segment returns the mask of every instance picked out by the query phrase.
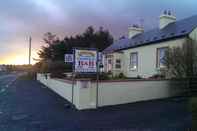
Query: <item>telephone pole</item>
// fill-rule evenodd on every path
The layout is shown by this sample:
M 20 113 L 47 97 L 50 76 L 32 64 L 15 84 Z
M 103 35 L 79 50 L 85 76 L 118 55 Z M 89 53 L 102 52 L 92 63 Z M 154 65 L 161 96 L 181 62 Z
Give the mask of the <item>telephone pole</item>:
M 29 40 L 29 65 L 31 65 L 31 45 L 32 39 L 30 35 Z

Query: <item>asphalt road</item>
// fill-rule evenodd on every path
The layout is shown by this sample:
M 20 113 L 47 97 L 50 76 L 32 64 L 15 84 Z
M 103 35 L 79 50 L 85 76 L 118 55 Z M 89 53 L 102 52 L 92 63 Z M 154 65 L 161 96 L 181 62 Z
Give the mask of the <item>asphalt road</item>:
M 164 100 L 160 100 L 115 106 L 101 108 L 94 110 L 78 111 L 72 108 L 69 108 L 69 103 L 36 81 L 26 80 L 15 80 L 18 76 L 17 74 L 1 75 L 0 78 L 0 131 L 76 131 L 80 130 L 89 131 L 154 131 L 187 131 L 187 129 L 191 127 L 191 115 L 187 107 L 188 107 L 187 98 L 173 98 Z

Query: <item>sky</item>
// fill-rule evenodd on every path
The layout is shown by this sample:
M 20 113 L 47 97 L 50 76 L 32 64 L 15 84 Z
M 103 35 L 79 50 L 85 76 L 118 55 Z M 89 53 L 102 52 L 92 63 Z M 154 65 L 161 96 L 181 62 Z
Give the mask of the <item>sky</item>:
M 161 13 L 165 10 L 171 10 L 173 14 L 177 17 L 177 20 L 183 19 L 193 15 L 197 15 L 197 0 L 1 0 L 0 5 L 0 64 L 28 64 L 28 37 L 31 36 L 32 37 L 32 63 L 34 63 L 33 58 L 37 58 L 37 52 L 41 46 L 45 45 L 42 38 L 43 38 L 44 33 L 49 32 L 56 34 L 61 38 L 81 33 L 89 26 L 93 26 L 97 29 L 101 26 L 109 30 L 116 40 L 121 36 L 127 35 L 127 30 L 129 25 L 143 23 L 145 31 L 154 28 L 158 27 L 159 23 L 159 17 Z

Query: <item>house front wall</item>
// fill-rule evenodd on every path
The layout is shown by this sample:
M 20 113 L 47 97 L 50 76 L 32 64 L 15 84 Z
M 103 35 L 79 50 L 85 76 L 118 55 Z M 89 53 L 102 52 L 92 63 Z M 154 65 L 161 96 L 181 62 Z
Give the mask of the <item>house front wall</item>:
M 196 28 L 190 33 L 189 37 L 194 40 L 197 41 L 197 28 Z
M 182 46 L 182 45 L 186 40 L 186 38 L 181 38 L 173 40 L 172 40 L 159 43 L 145 46 L 134 48 L 133 48 L 126 50 L 122 51 L 124 52 L 124 67 L 122 68 L 123 73 L 128 77 L 135 77 L 140 76 L 145 78 L 150 77 L 158 73 L 159 70 L 158 69 L 156 66 L 157 49 L 159 48 L 168 47 Z M 134 52 L 137 52 L 138 54 L 138 66 L 136 70 L 132 70 L 130 67 L 130 54 Z
M 114 76 L 115 76 L 121 73 L 123 69 L 122 70 L 124 61 L 123 53 L 121 52 L 114 52 L 116 53 L 106 54 L 105 57 L 105 61 L 106 59 L 105 64 L 105 72 L 112 72 Z M 117 68 L 116 65 L 116 60 L 120 60 L 120 68 Z M 111 64 L 108 62 L 111 61 Z
M 120 53 L 115 52 L 110 54 L 112 57 L 112 70 L 113 74 L 117 74 L 116 75 L 122 72 L 125 76 L 130 77 L 135 77 L 140 76 L 144 78 L 150 77 L 154 75 L 159 73 L 159 70 L 156 65 L 157 65 L 157 49 L 160 48 L 167 47 L 171 48 L 174 47 L 181 46 L 187 41 L 187 37 L 183 37 L 185 38 L 179 38 L 172 40 L 162 42 L 150 45 L 133 48 L 125 50 L 124 50 Z M 130 54 L 136 52 L 138 53 L 138 66 L 136 70 L 131 69 L 130 66 Z M 190 38 L 196 41 L 197 41 L 197 28 L 195 28 L 189 35 Z M 115 66 L 116 59 L 121 59 L 121 69 L 116 69 Z M 105 67 L 106 69 L 106 66 Z

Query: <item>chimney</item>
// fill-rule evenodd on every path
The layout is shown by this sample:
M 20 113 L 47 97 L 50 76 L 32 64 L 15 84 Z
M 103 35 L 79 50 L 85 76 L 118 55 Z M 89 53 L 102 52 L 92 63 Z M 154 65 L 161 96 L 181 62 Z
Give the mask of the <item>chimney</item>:
M 160 17 L 159 16 L 160 19 L 159 24 L 159 28 L 162 29 L 166 27 L 167 25 L 176 21 L 176 17 L 172 15 L 171 11 L 166 11 L 166 9 Z
M 131 38 L 137 35 L 138 34 L 140 34 L 144 32 L 144 29 L 141 27 L 135 24 L 134 25 L 129 27 L 128 30 L 128 38 Z

